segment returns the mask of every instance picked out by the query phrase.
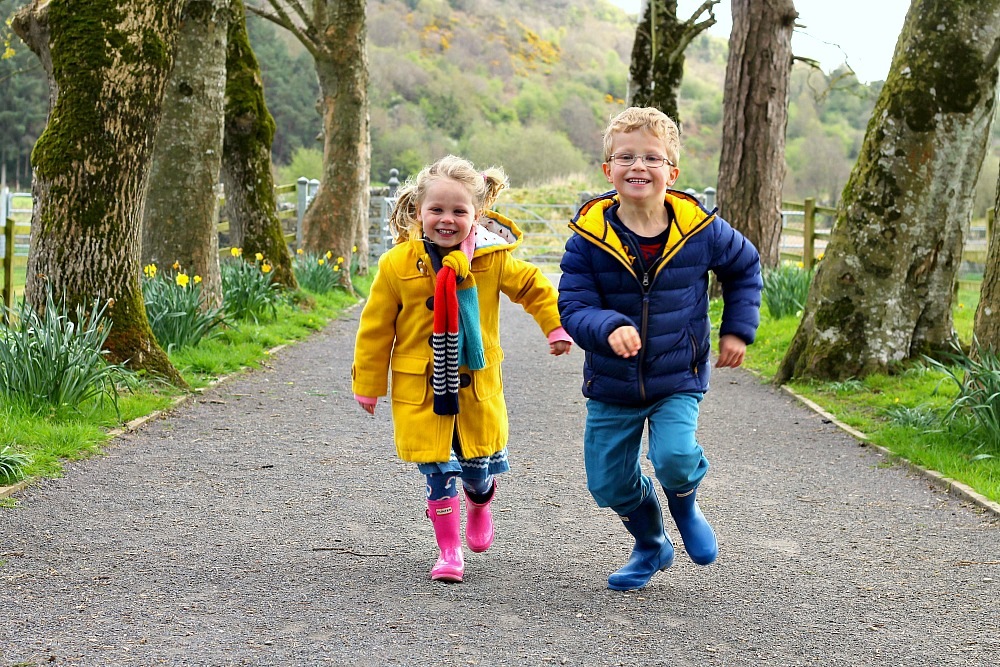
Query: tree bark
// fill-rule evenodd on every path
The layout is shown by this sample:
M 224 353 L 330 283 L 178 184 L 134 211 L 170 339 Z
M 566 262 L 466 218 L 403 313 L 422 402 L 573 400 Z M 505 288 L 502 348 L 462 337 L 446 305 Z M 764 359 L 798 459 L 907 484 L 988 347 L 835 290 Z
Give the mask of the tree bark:
M 25 297 L 37 311 L 43 312 L 48 289 L 72 310 L 78 305 L 91 306 L 95 299 L 110 304 L 107 311 L 112 327 L 107 343 L 111 359 L 164 377 L 181 386 L 186 385 L 155 340 L 147 320 L 140 284 L 141 220 L 153 144 L 164 87 L 172 64 L 174 42 L 185 0 L 164 0 L 154 3 L 143 0 L 35 0 L 16 14 L 14 29 L 40 57 L 51 79 L 49 120 L 33 151 L 33 213 Z
M 778 383 L 793 378 L 841 379 L 888 371 L 894 363 L 947 349 L 952 333 L 953 290 L 961 258 L 964 230 L 970 222 L 976 180 L 982 165 L 993 121 L 1000 50 L 1000 0 L 914 0 L 899 37 L 890 71 L 875 108 L 860 155 L 844 191 L 835 227 L 810 292 L 804 316 L 776 377 Z
M 982 283 L 980 289 L 980 298 L 974 321 L 974 334 L 980 346 L 985 349 L 991 349 L 996 353 L 1000 353 L 1000 226 L 998 222 L 1000 214 L 1000 180 L 998 180 L 994 210 L 993 223 L 989 230 L 987 255 Z
M 763 267 L 776 267 L 780 259 L 781 206 L 785 167 L 784 158 L 788 103 L 788 88 L 792 65 L 791 38 L 797 13 L 791 0 L 732 0 L 733 26 L 730 38 L 723 106 L 723 120 L 717 200 L 721 215 L 743 233 L 758 249 Z
M 223 146 L 224 99 L 226 76 L 226 59 L 232 0 L 189 0 L 184 11 L 173 68 L 164 94 L 163 115 L 155 141 L 143 225 L 142 262 L 164 268 L 177 263 L 191 276 L 198 275 L 206 307 L 219 307 L 222 302 L 217 229 L 219 202 L 216 186 L 219 181 Z
M 677 0 L 643 0 L 639 10 L 641 18 L 636 30 L 630 64 L 629 105 L 656 107 L 680 125 L 678 94 L 683 76 L 685 58 L 684 51 L 694 38 L 715 24 L 714 7 L 721 0 L 706 0 L 686 22 L 677 20 Z M 709 15 L 703 20 L 699 20 L 704 13 Z
M 273 269 L 273 281 L 289 289 L 297 289 L 297 284 L 292 268 L 292 260 L 277 211 L 271 163 L 271 149 L 275 128 L 274 120 L 266 107 L 259 64 L 250 46 L 246 28 L 243 0 L 233 0 L 233 20 L 230 26 L 228 44 L 225 121 L 222 173 L 232 246 L 242 248 L 245 257 L 253 257 L 260 252 Z
M 321 96 L 319 107 L 322 118 L 324 144 L 323 159 L 323 176 L 316 194 L 303 219 L 303 244 L 307 250 L 318 253 L 330 251 L 336 256 L 343 256 L 348 264 L 360 229 L 367 235 L 368 219 L 370 161 L 369 110 L 367 91 L 369 76 L 366 48 L 366 13 L 364 0 L 314 0 L 308 12 L 302 0 L 267 0 L 272 12 L 251 5 L 249 9 L 290 31 L 308 50 L 315 61 Z M 341 277 L 343 287 L 353 293 L 349 271 L 344 271 Z M 358 258 L 363 266 L 367 266 L 367 255 Z

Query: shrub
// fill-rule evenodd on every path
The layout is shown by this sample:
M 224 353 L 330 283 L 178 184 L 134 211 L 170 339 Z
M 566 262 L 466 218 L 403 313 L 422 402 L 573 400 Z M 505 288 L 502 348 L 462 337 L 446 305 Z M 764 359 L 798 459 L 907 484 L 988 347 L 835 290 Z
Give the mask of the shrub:
M 8 397 L 20 396 L 30 408 L 36 410 L 67 406 L 75 409 L 91 398 L 110 398 L 117 409 L 118 383 L 130 380 L 132 376 L 123 366 L 108 363 L 104 357 L 104 346 L 112 326 L 104 320 L 105 308 L 95 303 L 89 311 L 80 304 L 71 318 L 64 301 L 57 306 L 49 290 L 43 315 L 38 315 L 31 306 L 22 300 L 18 311 L 8 310 L 13 327 L 0 327 L 0 393 Z
M 814 271 L 802 269 L 800 265 L 783 264 L 771 269 L 766 269 L 763 273 L 763 292 L 762 297 L 772 318 L 777 320 L 789 315 L 793 315 L 804 309 L 810 285 Z
M 216 335 L 227 322 L 223 308 L 207 308 L 199 276 L 191 278 L 177 267 L 170 273 L 159 273 L 153 264 L 144 268 L 142 287 L 147 315 L 152 330 L 159 344 L 169 352 L 175 349 L 197 345 L 201 340 Z
M 282 294 L 278 285 L 272 282 L 270 274 L 272 266 L 258 253 L 253 262 L 243 261 L 241 249 L 235 248 L 231 251 L 233 256 L 221 265 L 221 273 L 224 307 L 227 316 L 240 320 L 252 320 L 256 323 L 269 314 L 271 319 L 277 318 L 277 306 L 282 300 Z

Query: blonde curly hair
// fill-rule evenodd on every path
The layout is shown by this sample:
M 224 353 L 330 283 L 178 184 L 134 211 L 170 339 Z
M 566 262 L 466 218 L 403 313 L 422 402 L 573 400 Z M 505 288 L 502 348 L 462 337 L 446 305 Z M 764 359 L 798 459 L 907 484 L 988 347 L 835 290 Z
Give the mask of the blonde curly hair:
M 679 166 L 680 148 L 679 129 L 674 121 L 660 110 L 652 107 L 629 107 L 618 114 L 611 120 L 603 135 L 604 141 L 604 162 L 608 161 L 613 151 L 614 135 L 641 130 L 646 130 L 663 141 L 667 152 L 666 156 L 675 166 Z

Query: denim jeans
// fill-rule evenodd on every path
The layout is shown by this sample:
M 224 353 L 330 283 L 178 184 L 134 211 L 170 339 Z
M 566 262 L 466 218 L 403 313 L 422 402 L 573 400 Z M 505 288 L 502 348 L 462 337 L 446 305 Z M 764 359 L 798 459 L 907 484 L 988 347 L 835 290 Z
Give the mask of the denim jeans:
M 584 439 L 584 455 L 588 489 L 599 506 L 611 508 L 620 515 L 626 515 L 635 510 L 650 491 L 651 480 L 641 473 L 640 459 L 642 439 L 648 422 L 649 443 L 647 456 L 653 467 L 657 480 L 665 490 L 681 493 L 697 487 L 708 470 L 709 464 L 695 436 L 702 393 L 683 393 L 669 396 L 649 406 L 618 405 L 590 399 L 587 403 L 587 415 Z

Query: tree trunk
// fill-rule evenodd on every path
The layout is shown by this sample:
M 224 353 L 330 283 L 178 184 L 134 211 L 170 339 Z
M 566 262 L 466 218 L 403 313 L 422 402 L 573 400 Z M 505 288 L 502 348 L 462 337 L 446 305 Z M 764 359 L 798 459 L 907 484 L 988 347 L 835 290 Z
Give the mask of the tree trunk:
M 1000 0 L 913 0 L 897 44 L 889 75 L 876 104 L 860 155 L 845 189 L 832 236 L 812 285 L 804 317 L 775 379 L 780 382 L 793 378 L 841 379 L 888 371 L 893 363 L 946 349 L 951 336 L 953 291 L 962 253 L 963 233 L 971 217 L 974 189 L 992 127 L 998 76 L 997 59 L 1000 52 Z
M 1000 223 L 1000 180 L 998 180 L 994 210 L 993 223 L 990 228 L 988 239 L 988 249 L 983 279 L 980 289 L 980 298 L 974 321 L 974 334 L 982 348 L 990 348 L 996 353 L 1000 353 Z
M 152 4 L 145 0 L 35 0 L 16 14 L 15 30 L 40 57 L 50 75 L 50 118 L 34 149 L 33 214 L 25 296 L 38 312 L 43 311 L 49 287 L 57 301 L 64 301 L 69 308 L 106 301 L 112 328 L 107 343 L 111 361 L 125 362 L 132 368 L 164 376 L 182 387 L 186 385 L 155 340 L 147 321 L 140 284 L 141 219 L 150 161 L 164 87 L 172 64 L 173 46 L 185 0 L 164 0 Z
M 206 307 L 219 307 L 222 302 L 217 226 L 219 207 L 216 186 L 219 180 L 223 141 L 224 98 L 226 75 L 225 68 L 232 0 L 189 0 L 185 9 L 177 44 L 174 66 L 164 94 L 163 115 L 155 142 L 143 224 L 142 265 L 153 264 L 163 269 L 177 262 L 187 274 L 200 276 Z
M 681 122 L 678 105 L 678 94 L 684 71 L 684 51 L 695 37 L 715 24 L 714 7 L 721 0 L 707 0 L 697 9 L 689 20 L 682 22 L 677 19 L 677 0 L 643 0 L 640 9 L 641 18 L 636 30 L 631 57 L 629 91 L 629 105 L 634 106 L 646 106 L 655 107 L 670 117 L 680 126 Z M 697 20 L 707 11 L 708 17 L 702 21 Z
M 368 229 L 370 152 L 367 87 L 369 77 L 365 45 L 365 3 L 361 0 L 340 0 L 336 17 L 323 31 L 323 45 L 315 57 L 320 86 L 324 136 L 323 176 L 315 197 L 303 219 L 303 232 L 305 249 L 318 253 L 331 250 L 335 256 L 350 258 L 358 229 Z M 352 291 L 349 272 L 342 274 L 342 285 Z
M 722 216 L 743 233 L 758 249 L 763 267 L 773 267 L 779 264 L 782 190 L 785 173 L 784 151 L 788 104 L 788 87 L 792 64 L 791 38 L 797 13 L 791 0 L 732 0 L 733 26 L 730 38 L 723 106 L 723 120 L 717 200 Z
M 224 147 L 222 165 L 222 178 L 230 224 L 232 246 L 242 248 L 245 257 L 252 257 L 260 252 L 272 268 L 274 282 L 289 289 L 297 289 L 297 284 L 292 268 L 292 260 L 277 211 L 271 163 L 271 149 L 275 128 L 274 121 L 265 104 L 259 64 L 250 46 L 246 30 L 245 11 L 242 0 L 234 0 L 228 43 Z

